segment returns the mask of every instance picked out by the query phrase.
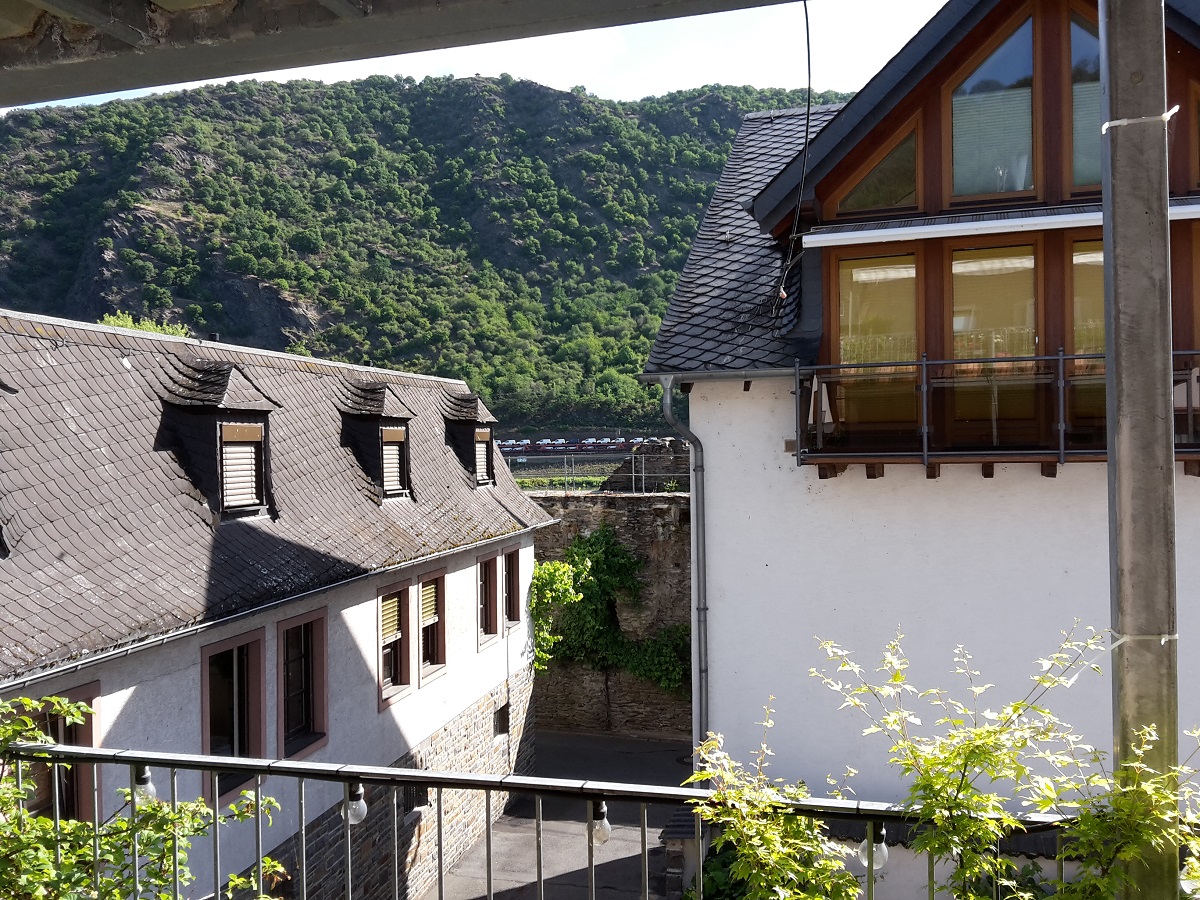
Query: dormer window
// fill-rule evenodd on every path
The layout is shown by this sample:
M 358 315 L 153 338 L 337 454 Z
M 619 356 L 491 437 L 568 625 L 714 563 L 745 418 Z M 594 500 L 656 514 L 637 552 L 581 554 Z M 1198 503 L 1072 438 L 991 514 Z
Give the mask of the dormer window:
M 403 496 L 408 494 L 410 487 L 407 445 L 407 425 L 381 427 L 380 431 L 383 493 L 385 497 Z
M 492 465 L 492 431 L 490 427 L 476 427 L 475 432 L 474 443 L 475 451 L 475 478 L 477 484 L 486 484 L 494 481 Z
M 220 428 L 221 494 L 222 511 L 236 512 L 264 507 L 264 430 L 262 424 L 222 423 Z

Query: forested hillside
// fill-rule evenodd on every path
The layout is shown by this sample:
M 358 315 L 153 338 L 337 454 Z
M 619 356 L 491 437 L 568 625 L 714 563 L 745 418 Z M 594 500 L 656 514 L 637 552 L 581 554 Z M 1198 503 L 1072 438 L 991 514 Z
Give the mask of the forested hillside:
M 94 321 L 116 309 L 187 325 L 199 336 L 218 331 L 226 341 L 465 378 L 507 426 L 634 425 L 658 421 L 653 393 L 636 380 L 744 111 L 802 105 L 804 93 L 711 86 L 631 103 L 602 101 L 579 89 L 568 94 L 504 76 L 498 79 L 370 79 L 349 83 L 240 83 L 100 106 L 14 112 L 0 121 L 0 306 Z M 814 102 L 845 99 L 828 93 Z

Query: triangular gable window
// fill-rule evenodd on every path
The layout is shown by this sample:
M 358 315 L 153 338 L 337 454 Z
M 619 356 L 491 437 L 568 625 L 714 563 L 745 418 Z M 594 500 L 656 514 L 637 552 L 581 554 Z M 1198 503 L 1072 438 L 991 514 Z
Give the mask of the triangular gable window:
M 1097 28 L 1074 12 L 1071 17 L 1071 50 L 1073 183 L 1075 187 L 1099 185 L 1101 179 L 1101 112 L 1100 49 Z
M 838 204 L 838 213 L 846 213 L 901 208 L 915 208 L 917 204 L 916 154 L 917 150 L 916 133 L 914 129 L 905 137 L 852 188 Z
M 953 193 L 956 197 L 989 195 L 1029 191 L 1034 187 L 1033 154 L 1033 19 L 1029 18 L 981 64 L 953 89 L 952 96 L 953 169 Z

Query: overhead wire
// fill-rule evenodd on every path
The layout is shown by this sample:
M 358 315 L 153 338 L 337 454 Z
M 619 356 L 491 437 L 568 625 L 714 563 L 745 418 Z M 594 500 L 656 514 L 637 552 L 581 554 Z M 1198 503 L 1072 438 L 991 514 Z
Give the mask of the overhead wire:
M 800 206 L 803 200 L 808 170 L 809 144 L 810 145 L 813 84 L 812 73 L 811 32 L 808 8 L 808 0 L 801 0 L 803 12 L 807 83 L 804 134 L 804 144 L 801 157 L 801 169 L 796 198 L 795 210 L 788 241 L 787 256 L 781 270 L 777 293 L 777 306 L 787 299 L 785 285 L 792 266 L 802 258 L 803 250 L 796 252 L 796 242 L 799 235 L 800 219 Z

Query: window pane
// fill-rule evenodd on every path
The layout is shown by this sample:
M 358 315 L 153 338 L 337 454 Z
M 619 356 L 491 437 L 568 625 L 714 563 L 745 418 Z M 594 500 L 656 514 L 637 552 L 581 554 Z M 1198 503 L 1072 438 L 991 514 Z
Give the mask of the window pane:
M 1033 185 L 1032 141 L 1033 26 L 1030 18 L 975 71 L 953 90 L 952 100 L 953 162 L 954 195 L 961 196 L 1029 190 Z
M 1071 31 L 1073 143 L 1073 184 L 1079 186 L 1100 184 L 1101 178 L 1100 159 L 1102 118 L 1101 114 L 1100 53 L 1098 34 L 1094 26 L 1076 14 L 1072 14 Z
M 1035 355 L 1036 350 L 1035 279 L 1033 248 L 1029 246 L 955 251 L 952 264 L 954 358 L 991 358 Z
M 229 650 L 209 657 L 208 665 L 209 703 L 209 721 L 210 753 L 214 755 L 237 755 L 235 742 L 237 714 L 235 679 L 234 650 Z
M 839 271 L 840 291 L 839 314 L 839 361 L 843 363 L 859 363 L 916 360 L 917 356 L 916 263 L 914 254 L 899 256 L 840 261 Z
M 310 734 L 313 730 L 312 622 L 308 622 L 284 631 L 284 684 L 285 692 L 284 715 L 285 750 L 291 752 L 285 741 Z
M 916 205 L 916 136 L 915 131 L 905 138 L 856 185 L 839 204 L 839 212 L 850 212 L 897 207 L 910 207 Z
M 1103 243 L 1099 241 L 1075 243 L 1073 249 L 1073 352 L 1078 354 L 1105 353 L 1104 271 L 1103 266 Z

